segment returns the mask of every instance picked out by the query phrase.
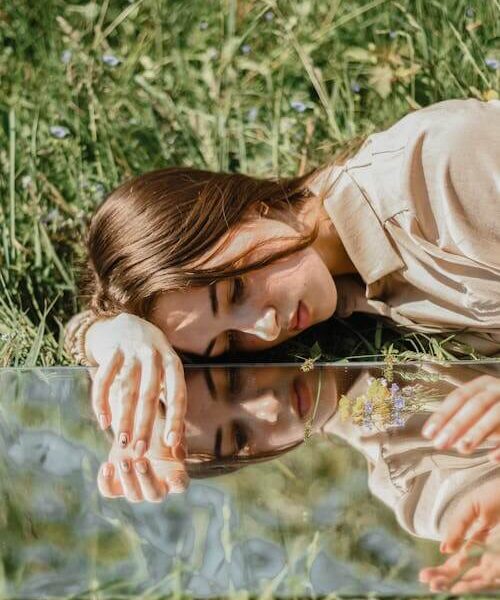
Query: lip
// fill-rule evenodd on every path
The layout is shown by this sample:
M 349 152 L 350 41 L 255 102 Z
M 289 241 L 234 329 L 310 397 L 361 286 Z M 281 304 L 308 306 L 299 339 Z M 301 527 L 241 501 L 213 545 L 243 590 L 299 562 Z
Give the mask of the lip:
M 308 415 L 312 406 L 312 399 L 309 387 L 302 376 L 299 375 L 294 378 L 290 389 L 292 403 L 297 416 L 303 421 Z
M 291 330 L 301 330 L 309 327 L 311 320 L 310 312 L 306 304 L 300 299 L 297 308 L 292 318 L 289 328 Z

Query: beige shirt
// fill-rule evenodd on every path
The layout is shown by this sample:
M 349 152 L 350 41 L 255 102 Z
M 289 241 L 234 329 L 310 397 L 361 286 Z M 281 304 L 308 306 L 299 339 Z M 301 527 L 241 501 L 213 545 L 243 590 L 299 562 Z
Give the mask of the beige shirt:
M 357 154 L 343 165 L 330 166 L 321 171 L 309 187 L 317 195 L 330 185 L 324 204 L 359 275 L 343 275 L 336 279 L 338 294 L 337 316 L 344 317 L 356 312 L 372 313 L 389 319 L 404 328 L 431 333 L 463 331 L 454 338 L 471 345 L 480 353 L 490 356 L 500 356 L 500 100 L 482 102 L 474 99 L 442 101 L 408 114 L 386 130 L 369 136 Z

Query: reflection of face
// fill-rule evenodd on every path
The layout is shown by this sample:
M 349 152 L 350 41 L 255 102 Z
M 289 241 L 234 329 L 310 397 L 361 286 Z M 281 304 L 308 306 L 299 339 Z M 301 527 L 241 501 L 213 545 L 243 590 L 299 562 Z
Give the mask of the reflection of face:
M 215 340 L 209 356 L 222 355 L 228 348 L 228 332 L 234 333 L 232 350 L 253 352 L 274 346 L 296 335 L 300 330 L 289 330 L 289 326 L 296 311 L 300 300 L 307 306 L 310 313 L 309 327 L 329 318 L 335 310 L 337 302 L 337 293 L 333 278 L 319 253 L 311 246 L 263 268 L 246 273 L 241 277 L 218 281 L 215 286 L 194 287 L 188 290 L 166 292 L 155 299 L 149 319 L 163 331 L 174 348 L 203 356 L 211 341 Z M 279 221 L 262 218 L 256 222 L 244 224 L 228 245 L 208 261 L 202 268 L 214 267 L 240 255 L 241 251 L 261 241 L 283 236 L 298 236 L 293 228 Z M 269 254 L 269 246 L 265 253 L 259 248 L 245 258 L 245 264 Z M 219 311 L 215 317 L 209 292 L 209 287 L 216 290 Z M 281 246 L 273 244 L 272 251 L 280 250 Z
M 313 423 L 313 430 L 317 430 L 328 420 L 335 410 L 337 398 L 337 388 L 333 370 L 317 369 L 307 372 L 288 367 L 231 367 L 215 366 L 211 368 L 186 368 L 186 380 L 188 391 L 188 407 L 186 417 L 186 427 L 188 454 L 204 453 L 216 456 L 254 455 L 283 448 L 302 439 L 306 422 L 313 413 L 321 370 L 321 393 Z

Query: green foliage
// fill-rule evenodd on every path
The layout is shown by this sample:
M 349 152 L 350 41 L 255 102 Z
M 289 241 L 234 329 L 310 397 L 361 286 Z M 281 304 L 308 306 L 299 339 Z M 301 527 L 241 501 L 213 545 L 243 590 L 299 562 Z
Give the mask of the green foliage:
M 82 2 L 20 0 L 3 3 L 0 9 L 0 213 L 0 365 L 37 365 L 70 364 L 70 358 L 62 351 L 62 327 L 82 306 L 83 299 L 77 296 L 78 264 L 84 256 L 83 237 L 89 216 L 105 194 L 127 176 L 167 165 L 181 164 L 223 170 L 236 170 L 261 176 L 290 175 L 322 163 L 355 140 L 390 125 L 409 111 L 447 98 L 494 98 L 498 87 L 498 2 L 474 0 L 385 0 L 333 2 L 322 0 L 189 1 L 157 0 Z M 444 347 L 420 335 L 401 336 L 369 319 L 365 329 L 334 319 L 320 342 L 324 355 L 335 359 L 377 353 L 391 341 L 404 350 L 440 355 Z M 281 356 L 293 357 L 299 347 L 308 352 L 307 343 L 280 348 Z M 475 355 L 459 344 L 448 348 L 449 355 Z

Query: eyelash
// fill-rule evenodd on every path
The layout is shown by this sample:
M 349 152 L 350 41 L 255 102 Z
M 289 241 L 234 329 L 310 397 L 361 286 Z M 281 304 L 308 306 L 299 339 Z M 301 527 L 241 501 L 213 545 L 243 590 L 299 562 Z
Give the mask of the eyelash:
M 240 392 L 242 387 L 242 378 L 238 368 L 228 368 L 228 379 L 229 385 L 228 385 L 230 393 L 234 396 Z
M 237 420 L 234 424 L 234 438 L 239 452 L 247 445 L 248 441 L 248 434 L 245 429 Z
M 232 305 L 233 304 L 240 303 L 244 297 L 244 293 L 246 288 L 244 280 L 242 277 L 235 277 L 233 281 L 232 292 L 230 301 Z M 230 330 L 227 335 L 227 347 L 226 352 L 234 352 L 236 349 L 236 343 L 239 339 L 239 332 Z

